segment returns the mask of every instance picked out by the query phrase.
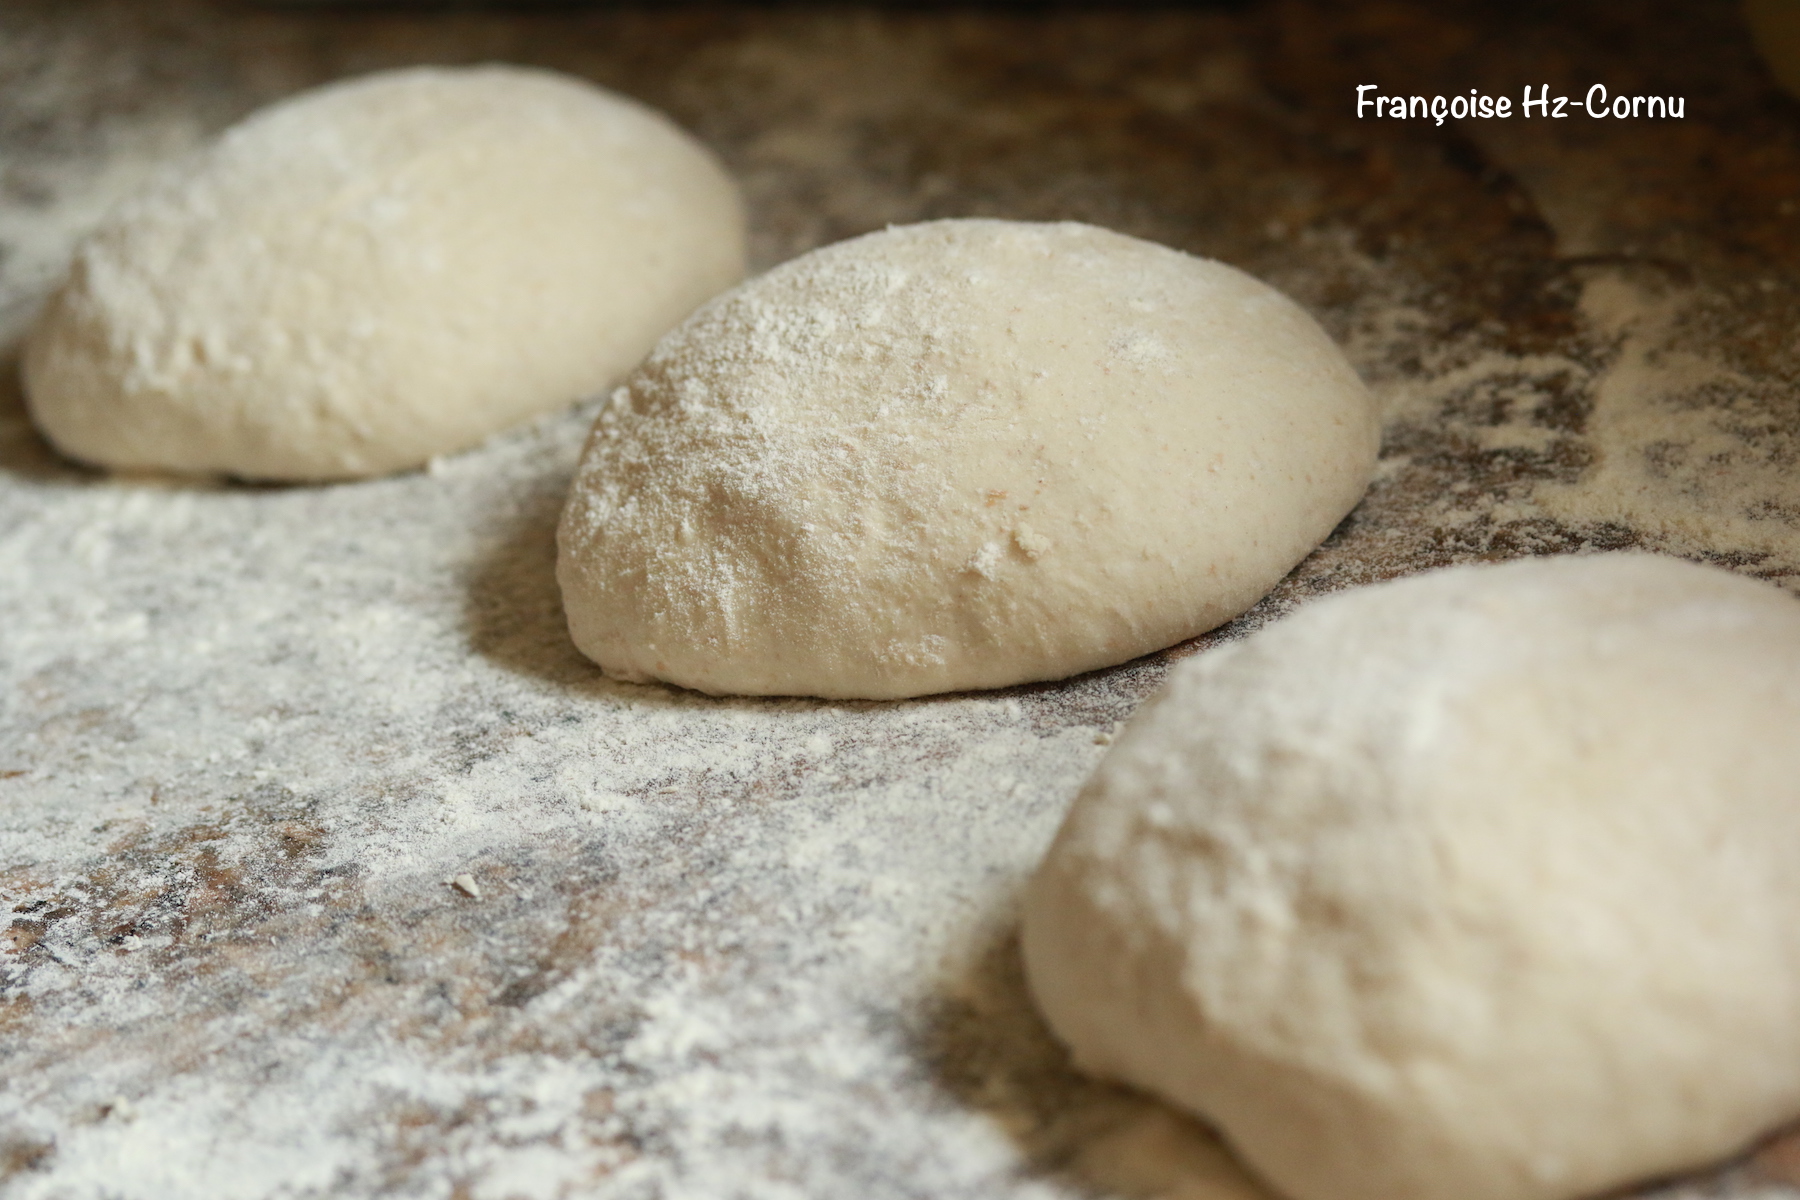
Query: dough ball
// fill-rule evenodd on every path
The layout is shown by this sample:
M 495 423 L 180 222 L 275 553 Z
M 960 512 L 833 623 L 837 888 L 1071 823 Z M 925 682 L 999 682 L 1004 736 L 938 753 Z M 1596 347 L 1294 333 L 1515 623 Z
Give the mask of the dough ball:
M 663 339 L 598 419 L 560 526 L 559 576 L 574 642 L 612 676 L 727 693 L 889 698 L 1058 678 L 1127 660 L 1202 632 L 1249 607 L 1332 530 L 1363 493 L 1377 452 L 1377 418 L 1368 394 L 1343 356 L 1306 313 L 1274 290 L 1225 265 L 1090 226 L 957 219 L 886 230 L 804 255 L 716 300 Z
M 65 454 L 97 464 L 283 480 L 347 479 L 414 466 L 616 382 L 672 324 L 743 274 L 743 220 L 735 187 L 709 152 L 659 114 L 629 99 L 548 71 L 493 67 L 391 71 L 310 91 L 257 113 L 121 207 L 77 251 L 70 279 L 33 330 L 23 364 L 31 411 L 40 428 Z
M 1156 1092 L 1215 1123 L 1257 1173 L 1296 1200 L 1547 1200 L 1588 1194 L 1719 1158 L 1800 1109 L 1800 603 L 1771 587 L 1719 570 L 1636 554 L 1458 568 L 1335 596 L 1240 642 L 1185 662 L 1131 725 L 1079 797 L 1027 894 L 1023 951 L 1039 1006 L 1084 1068 Z

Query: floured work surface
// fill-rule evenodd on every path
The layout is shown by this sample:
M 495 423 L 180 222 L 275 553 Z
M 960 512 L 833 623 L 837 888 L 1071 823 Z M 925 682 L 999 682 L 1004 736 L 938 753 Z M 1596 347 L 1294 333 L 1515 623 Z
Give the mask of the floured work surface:
M 1028 1006 L 1014 945 L 1017 890 L 1111 731 L 1193 645 L 1064 684 L 892 704 L 727 701 L 605 682 L 567 643 L 552 575 L 552 527 L 592 407 L 552 419 L 415 475 L 323 488 L 210 487 L 100 477 L 59 462 L 27 427 L 9 363 L 0 408 L 0 876 L 11 924 L 0 963 L 0 1190 L 9 1197 L 600 1196 L 912 1197 L 1255 1196 L 1196 1127 L 1135 1096 L 1076 1077 Z M 148 169 L 258 104 L 332 76 L 407 63 L 516 60 L 574 71 L 662 106 L 721 152 L 749 189 L 759 265 L 890 222 L 963 215 L 1083 219 L 1230 261 L 1290 291 L 1342 339 L 1390 411 L 1383 472 L 1363 506 L 1228 638 L 1321 592 L 1452 562 L 1591 548 L 1655 547 L 1800 587 L 1800 422 L 1793 330 L 1800 231 L 1800 106 L 1772 93 L 1728 4 L 1591 5 L 1542 24 L 1445 4 L 1253 5 L 1231 12 L 904 13 L 802 8 L 440 16 L 25 0 L 0 9 L 0 317 L 10 346 L 82 228 Z M 1526 83 L 1686 96 L 1685 121 L 1357 122 L 1352 91 L 1516 93 Z M 1727 1170 L 1654 1190 L 1669 1197 L 1800 1195 L 1800 1139 L 1776 1140 Z

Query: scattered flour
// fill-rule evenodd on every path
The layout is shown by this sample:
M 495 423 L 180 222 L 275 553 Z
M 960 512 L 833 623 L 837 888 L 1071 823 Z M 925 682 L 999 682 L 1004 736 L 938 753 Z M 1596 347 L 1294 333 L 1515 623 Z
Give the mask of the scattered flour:
M 1548 514 L 1577 523 L 1615 522 L 1641 531 L 1662 547 L 1686 555 L 1743 553 L 1767 556 L 1785 572 L 1800 570 L 1800 477 L 1793 468 L 1800 455 L 1800 434 L 1791 421 L 1791 389 L 1749 377 L 1702 353 L 1673 344 L 1685 298 L 1609 272 L 1590 281 L 1583 290 L 1581 308 L 1600 337 L 1617 342 L 1616 358 L 1594 382 L 1587 432 L 1595 446 L 1595 464 L 1577 482 L 1541 487 L 1533 499 Z

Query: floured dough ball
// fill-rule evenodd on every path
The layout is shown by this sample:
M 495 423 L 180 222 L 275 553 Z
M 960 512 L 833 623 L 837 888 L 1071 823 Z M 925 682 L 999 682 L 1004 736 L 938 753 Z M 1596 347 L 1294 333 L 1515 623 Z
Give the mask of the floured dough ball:
M 1085 225 L 953 220 L 892 229 L 810 252 L 714 301 L 662 340 L 597 421 L 561 523 L 558 573 L 575 644 L 616 678 L 667 681 L 709 692 L 890 698 L 1057 678 L 1123 661 L 1200 633 L 1249 607 L 1328 534 L 1364 492 L 1377 451 L 1377 418 L 1368 394 L 1337 347 L 1297 305 L 1239 270 Z
M 1032 991 L 1082 1067 L 1154 1091 L 1216 1124 L 1258 1174 L 1296 1200 L 1543 1200 L 1586 1195 L 1722 1157 L 1800 1109 L 1800 603 L 1762 583 L 1669 559 L 1622 554 L 1453 569 L 1324 599 L 1247 639 L 1180 664 L 1162 695 L 1137 716 L 1076 802 L 1026 897 L 1024 948 Z
M 344 479 L 411 467 L 616 382 L 671 325 L 743 274 L 744 225 L 735 186 L 707 150 L 655 111 L 582 82 L 543 71 L 493 66 L 393 71 L 317 89 L 258 112 L 122 206 L 78 249 L 69 282 L 47 307 L 26 348 L 25 378 L 33 419 L 64 453 L 96 464 L 284 480 Z

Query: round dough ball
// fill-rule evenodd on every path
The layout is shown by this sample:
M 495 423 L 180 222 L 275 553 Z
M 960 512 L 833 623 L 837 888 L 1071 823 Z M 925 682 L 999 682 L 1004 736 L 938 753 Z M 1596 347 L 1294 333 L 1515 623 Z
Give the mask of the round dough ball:
M 1023 946 L 1033 993 L 1083 1068 L 1152 1090 L 1216 1124 L 1255 1171 L 1296 1200 L 1542 1200 L 1583 1195 L 1716 1159 L 1800 1109 L 1800 604 L 1772 587 L 1713 569 L 1637 554 L 1458 568 L 1331 597 L 1242 641 L 1180 664 L 1083 790 L 1027 894 Z
M 70 278 L 31 334 L 23 368 L 36 423 L 65 454 L 97 464 L 283 480 L 337 480 L 411 467 L 616 382 L 672 324 L 743 275 L 744 223 L 735 186 L 708 151 L 659 114 L 631 100 L 547 71 L 492 66 L 392 71 L 316 89 L 256 113 L 121 207 L 78 249 Z
M 1297 305 L 1237 269 L 1085 225 L 956 220 L 891 229 L 810 252 L 718 299 L 662 340 L 597 421 L 561 523 L 558 571 L 574 642 L 615 678 L 667 681 L 708 692 L 890 698 L 1057 678 L 1121 662 L 1203 632 L 1252 604 L 1330 532 L 1364 492 L 1377 452 L 1377 418 L 1369 395 L 1337 347 Z

